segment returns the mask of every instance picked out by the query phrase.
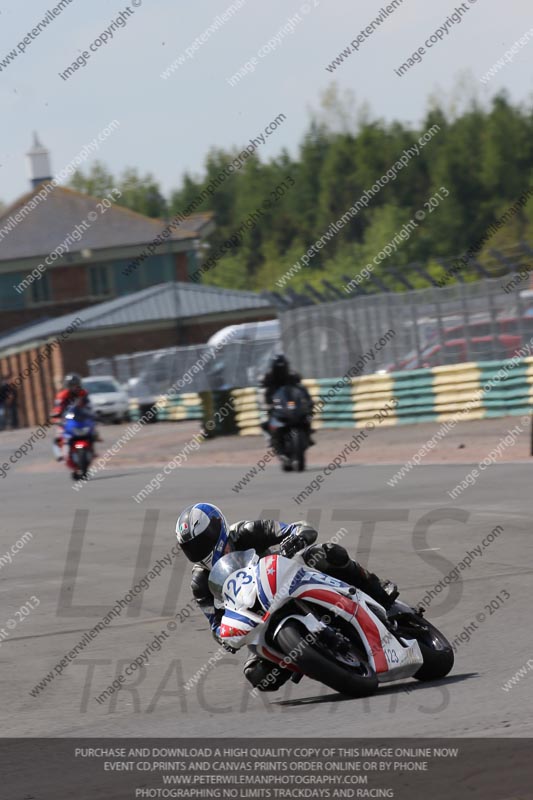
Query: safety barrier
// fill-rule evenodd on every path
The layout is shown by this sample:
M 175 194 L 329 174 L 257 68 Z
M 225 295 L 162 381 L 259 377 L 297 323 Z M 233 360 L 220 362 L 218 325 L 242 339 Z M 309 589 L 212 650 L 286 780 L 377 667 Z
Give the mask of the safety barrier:
M 312 396 L 315 406 L 313 425 L 315 429 L 354 428 L 361 427 L 381 411 L 380 426 L 448 420 L 455 417 L 465 420 L 530 413 L 533 405 L 533 357 L 501 361 L 473 362 L 400 372 L 371 374 L 349 379 L 311 379 L 303 381 Z M 204 423 L 218 417 L 218 408 L 226 407 L 224 423 L 213 425 L 213 436 L 236 431 L 241 435 L 262 435 L 261 422 L 264 418 L 263 390 L 250 387 L 223 392 L 188 393 L 167 398 L 163 395 L 158 402 L 158 420 L 203 419 Z M 132 401 L 129 406 L 132 419 L 139 419 L 139 407 Z M 226 413 L 231 405 L 231 414 Z
M 525 359 L 511 359 L 503 361 L 471 362 L 454 365 L 389 373 L 379 373 L 348 379 L 312 379 L 303 381 L 312 396 L 315 406 L 313 425 L 316 429 L 327 428 L 358 428 L 384 409 L 379 426 L 448 420 L 459 415 L 461 420 L 477 419 L 531 413 L 533 404 L 533 356 Z M 254 388 L 233 390 L 237 426 L 241 435 L 256 435 L 261 433 L 260 423 L 263 417 L 261 391 Z
M 184 393 L 182 394 L 168 396 L 164 395 L 155 398 L 152 404 L 147 403 L 139 405 L 138 401 L 134 400 L 130 400 L 130 419 L 137 420 L 150 408 L 157 407 L 157 421 L 201 420 L 203 417 L 203 407 L 202 400 L 199 394 L 195 393 Z
M 258 435 L 262 433 L 260 423 L 263 417 L 262 390 L 255 388 L 242 388 L 240 389 L 234 389 L 231 393 L 235 417 L 234 417 L 237 428 L 240 435 Z

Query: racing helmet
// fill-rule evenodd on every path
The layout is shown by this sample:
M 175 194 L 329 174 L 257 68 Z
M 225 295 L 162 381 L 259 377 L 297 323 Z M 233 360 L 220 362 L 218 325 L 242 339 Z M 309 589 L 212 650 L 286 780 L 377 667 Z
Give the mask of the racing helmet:
M 289 369 L 289 363 L 287 357 L 282 353 L 277 353 L 273 358 L 271 364 L 272 369 Z
M 75 388 L 80 388 L 82 383 L 81 378 L 77 373 L 68 373 L 64 379 L 64 388 L 68 389 Z
M 289 364 L 288 360 L 284 354 L 280 353 L 274 356 L 271 363 L 271 372 L 273 376 L 277 379 L 286 379 L 290 371 Z
M 226 519 L 218 507 L 208 503 L 197 503 L 184 509 L 178 518 L 176 525 L 177 541 L 188 560 L 194 563 L 198 563 L 209 569 L 215 564 L 224 553 L 228 540 L 229 529 Z

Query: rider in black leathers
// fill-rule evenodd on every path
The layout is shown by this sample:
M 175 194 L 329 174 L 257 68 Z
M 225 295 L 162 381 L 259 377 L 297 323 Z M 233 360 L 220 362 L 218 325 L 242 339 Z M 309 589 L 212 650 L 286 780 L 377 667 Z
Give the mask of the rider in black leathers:
M 312 432 L 310 418 L 312 415 L 313 404 L 312 399 L 307 389 L 301 382 L 301 377 L 298 373 L 291 370 L 287 358 L 282 354 L 278 354 L 273 359 L 269 369 L 263 378 L 261 384 L 265 391 L 264 398 L 268 417 L 266 422 L 262 426 L 265 431 L 268 431 L 268 424 L 273 406 L 273 398 L 276 391 L 285 386 L 298 386 L 300 390 L 304 393 L 309 404 L 309 420 L 307 426 L 307 431 L 309 438 L 309 445 L 313 445 Z M 271 440 L 271 446 L 275 446 L 275 442 Z
M 223 515 L 217 507 L 206 503 L 200 503 L 187 508 L 181 513 L 176 526 L 178 542 L 187 558 L 194 563 L 192 574 L 192 593 L 199 606 L 209 621 L 213 635 L 220 642 L 217 631 L 224 612 L 223 608 L 216 608 L 208 583 L 210 569 L 224 553 L 254 549 L 260 557 L 266 554 L 269 548 L 283 544 L 284 555 L 291 557 L 301 551 L 305 562 L 316 569 L 364 591 L 386 608 L 390 607 L 398 595 L 397 587 L 389 581 L 382 581 L 350 558 L 345 548 L 334 543 L 314 544 L 319 533 L 304 520 L 287 525 L 273 520 L 241 521 L 228 526 Z M 290 671 L 262 658 L 254 653 L 247 659 L 243 673 L 253 686 L 263 691 L 275 691 L 292 676 Z

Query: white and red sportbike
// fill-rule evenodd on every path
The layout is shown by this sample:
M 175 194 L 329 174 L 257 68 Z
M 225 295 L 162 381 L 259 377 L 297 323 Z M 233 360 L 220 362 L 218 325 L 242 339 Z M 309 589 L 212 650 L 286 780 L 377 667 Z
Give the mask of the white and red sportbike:
M 448 674 L 454 663 L 453 650 L 446 638 L 417 611 L 404 603 L 397 601 L 387 610 L 364 592 L 307 566 L 300 555 L 290 559 L 278 554 L 260 558 L 254 550 L 229 553 L 221 558 L 211 570 L 209 584 L 218 605 L 225 607 L 219 631 L 221 640 L 237 650 L 245 644 L 262 657 L 292 671 L 295 683 L 305 675 L 345 695 L 360 697 L 374 693 L 379 683 L 412 677 L 423 681 L 439 679 Z

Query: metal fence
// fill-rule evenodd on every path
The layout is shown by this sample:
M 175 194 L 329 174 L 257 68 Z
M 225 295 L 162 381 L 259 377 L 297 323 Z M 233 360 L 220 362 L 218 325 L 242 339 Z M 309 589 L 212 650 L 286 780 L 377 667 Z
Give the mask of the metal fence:
M 232 341 L 220 347 L 205 345 L 169 348 L 88 361 L 90 375 L 112 375 L 122 384 L 127 386 L 131 397 L 146 398 L 163 394 L 176 384 L 182 392 L 200 392 L 208 390 L 219 390 L 256 385 L 265 371 L 272 356 L 281 347 L 280 338 L 271 337 L 253 341 Z
M 113 374 L 121 384 L 130 384 L 130 394 L 136 397 L 163 394 L 178 381 L 183 381 L 183 391 L 199 392 L 207 390 L 237 388 L 257 385 L 273 354 L 282 348 L 294 367 L 306 378 L 331 378 L 341 376 L 358 364 L 358 374 L 432 367 L 471 361 L 499 360 L 511 357 L 533 338 L 533 290 L 528 289 L 529 273 L 526 269 L 521 277 L 509 275 L 468 284 L 458 283 L 442 288 L 435 287 L 401 293 L 388 292 L 299 307 L 280 312 L 281 339 L 271 335 L 263 339 L 229 342 L 219 348 L 207 345 L 170 348 L 89 361 L 91 375 Z M 202 364 L 201 369 L 193 370 L 195 364 Z
M 358 362 L 365 361 L 362 373 L 411 369 L 474 361 L 498 360 L 511 357 L 533 338 L 533 291 L 528 289 L 529 274 L 526 270 L 522 276 L 509 276 L 467 284 L 459 282 L 444 288 L 431 288 L 400 293 L 389 292 L 300 307 L 281 313 L 280 318 L 285 352 L 297 370 L 307 377 L 326 378 L 341 376 Z

